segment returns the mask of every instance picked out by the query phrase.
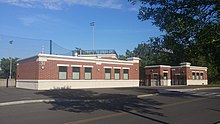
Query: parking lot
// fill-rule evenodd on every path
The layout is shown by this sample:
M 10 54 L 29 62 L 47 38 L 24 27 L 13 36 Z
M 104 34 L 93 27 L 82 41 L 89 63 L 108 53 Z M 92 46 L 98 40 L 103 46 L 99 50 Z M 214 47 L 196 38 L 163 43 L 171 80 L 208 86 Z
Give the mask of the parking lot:
M 180 89 L 182 88 L 170 87 L 142 87 L 140 88 L 124 88 L 102 89 L 84 89 L 72 90 L 68 89 L 62 90 L 58 90 L 38 91 L 21 89 L 11 88 L 0 88 L 1 102 L 6 102 L 45 99 L 63 99 L 64 101 L 43 102 L 39 102 L 23 104 L 19 104 L 0 106 L 0 123 L 38 123 L 47 123 L 62 124 L 66 123 L 73 124 L 90 124 L 92 123 L 97 124 L 105 123 L 112 124 L 126 123 L 130 124 L 139 123 L 155 123 L 162 124 L 175 123 L 182 124 L 193 123 L 208 124 L 206 123 L 217 124 L 220 120 L 220 97 L 216 96 L 216 94 L 220 93 L 218 88 L 215 89 L 209 88 L 199 90 L 195 90 L 184 92 L 174 91 L 170 91 L 167 89 Z M 205 92 L 210 93 L 210 95 L 198 96 L 200 95 L 189 94 L 192 92 Z M 195 89 L 200 87 L 187 87 L 189 89 Z M 182 89 L 187 89 L 185 86 Z

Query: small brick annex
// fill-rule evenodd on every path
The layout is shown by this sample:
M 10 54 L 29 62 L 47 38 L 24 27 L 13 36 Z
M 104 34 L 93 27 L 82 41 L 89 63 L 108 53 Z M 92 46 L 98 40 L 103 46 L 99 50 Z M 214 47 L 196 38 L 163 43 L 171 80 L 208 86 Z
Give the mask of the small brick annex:
M 62 88 L 78 89 L 85 88 L 98 88 L 119 87 L 139 87 L 139 58 L 133 57 L 129 58 L 126 60 L 119 60 L 113 55 L 109 55 L 105 56 L 101 55 L 87 56 L 68 56 L 58 55 L 42 54 L 38 54 L 38 55 L 31 57 L 19 60 L 17 63 L 17 72 L 16 79 L 17 77 L 16 87 L 21 88 L 33 89 L 40 90 L 44 90 Z
M 207 75 L 207 67 L 193 66 L 191 66 L 191 63 L 185 62 L 179 64 L 181 65 L 179 66 L 160 65 L 145 66 L 145 80 L 144 85 L 151 86 L 162 86 L 181 85 L 206 85 L 208 84 Z

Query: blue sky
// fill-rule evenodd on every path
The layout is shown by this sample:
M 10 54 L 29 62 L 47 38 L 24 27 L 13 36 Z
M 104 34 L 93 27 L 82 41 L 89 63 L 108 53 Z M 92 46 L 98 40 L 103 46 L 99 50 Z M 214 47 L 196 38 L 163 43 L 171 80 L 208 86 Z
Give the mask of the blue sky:
M 11 36 L 21 37 L 25 38 L 38 39 L 52 40 L 61 46 L 67 49 L 75 49 L 75 47 L 86 49 L 92 49 L 92 27 L 88 24 L 93 21 L 95 22 L 95 42 L 94 49 L 114 49 L 120 54 L 124 54 L 127 49 L 131 50 L 143 41 L 147 41 L 150 37 L 159 36 L 162 34 L 157 27 L 153 26 L 151 22 L 147 21 L 142 22 L 137 18 L 138 10 L 138 5 L 133 5 L 126 0 L 0 0 L 0 13 L 1 17 L 0 22 L 0 34 Z M 13 48 L 25 46 L 26 42 L 19 42 L 20 46 L 14 44 Z M 39 40 L 29 40 L 28 44 L 36 44 Z M 13 40 L 16 44 L 16 38 L 12 37 L 6 40 Z M 0 36 L 0 44 L 5 41 Z M 19 53 L 19 50 L 12 52 Z M 39 50 L 42 48 L 36 48 Z M 25 51 L 28 52 L 28 49 Z

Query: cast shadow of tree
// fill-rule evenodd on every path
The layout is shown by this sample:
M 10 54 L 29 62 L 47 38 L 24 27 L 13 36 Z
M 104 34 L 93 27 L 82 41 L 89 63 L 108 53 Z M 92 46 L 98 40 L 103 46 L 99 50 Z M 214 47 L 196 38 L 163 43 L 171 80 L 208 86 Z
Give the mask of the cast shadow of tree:
M 38 94 L 45 95 L 55 99 L 61 99 L 59 98 L 66 99 L 72 100 L 73 101 L 56 102 L 52 102 L 48 103 L 54 106 L 49 110 L 62 110 L 70 112 L 83 113 L 88 113 L 93 112 L 99 110 L 104 110 L 116 112 L 124 112 L 138 116 L 158 122 L 163 123 L 167 123 L 165 122 L 148 117 L 141 114 L 150 114 L 158 116 L 167 117 L 162 113 L 155 111 L 161 108 L 157 107 L 163 104 L 159 102 L 149 98 L 142 99 L 137 97 L 133 95 L 117 94 L 111 93 L 100 93 L 92 91 L 86 90 L 77 90 L 65 89 L 61 90 L 53 90 L 38 92 Z

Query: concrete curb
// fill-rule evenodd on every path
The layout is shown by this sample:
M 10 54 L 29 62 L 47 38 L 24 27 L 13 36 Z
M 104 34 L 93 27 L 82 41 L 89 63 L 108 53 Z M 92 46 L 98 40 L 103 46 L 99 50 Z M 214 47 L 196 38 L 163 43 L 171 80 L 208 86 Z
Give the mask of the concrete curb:
M 36 103 L 42 103 L 57 102 L 72 102 L 76 101 L 74 102 L 84 101 L 88 102 L 91 101 L 95 101 L 90 99 L 86 100 L 82 100 L 70 99 L 37 99 L 35 100 L 26 100 L 16 101 L 6 102 L 0 103 L 0 107 L 4 106 L 17 105 L 21 104 Z M 158 93 L 154 94 L 146 94 L 138 95 L 130 98 L 141 98 L 145 97 L 154 96 L 158 95 Z M 97 101 L 103 101 L 107 99 L 105 99 L 94 99 Z M 115 99 L 114 98 L 111 98 L 111 99 Z M 119 98 L 115 98 L 116 99 L 117 99 Z
M 140 98 L 152 96 L 157 96 L 159 94 L 157 93 L 153 94 L 149 94 L 137 95 L 137 98 Z
M 18 101 L 6 102 L 0 103 L 0 107 L 3 106 L 16 105 L 30 103 L 35 103 L 48 102 L 54 102 L 57 100 L 53 99 L 40 99 L 36 100 L 26 100 Z
M 199 88 L 185 89 L 167 89 L 168 92 L 171 91 L 183 92 L 187 92 L 196 91 L 202 90 L 215 89 L 220 89 L 220 87 L 206 87 L 204 88 Z

